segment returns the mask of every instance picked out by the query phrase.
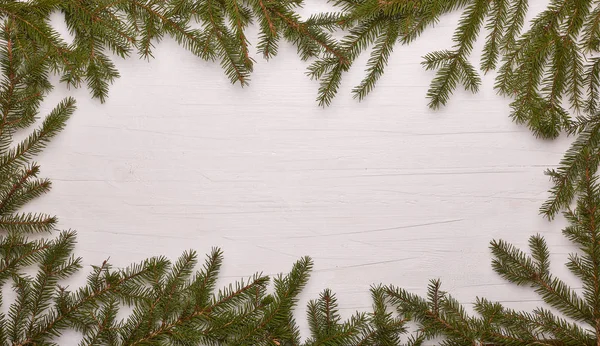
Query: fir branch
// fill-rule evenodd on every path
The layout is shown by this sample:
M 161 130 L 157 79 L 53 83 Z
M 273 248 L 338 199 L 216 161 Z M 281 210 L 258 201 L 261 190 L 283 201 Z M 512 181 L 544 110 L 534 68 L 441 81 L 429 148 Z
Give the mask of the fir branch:
M 372 53 L 368 63 L 367 75 L 363 80 L 359 86 L 352 90 L 355 98 L 363 99 L 374 87 L 376 82 L 381 76 L 383 74 L 384 68 L 387 64 L 388 59 L 393 49 L 394 44 L 399 35 L 398 28 L 395 23 L 389 22 L 386 26 L 385 32 L 378 39 Z
M 492 2 L 491 6 L 490 15 L 486 28 L 489 32 L 483 50 L 481 65 L 481 69 L 485 72 L 495 70 L 498 59 L 501 52 L 501 43 L 504 39 L 504 35 L 505 27 L 508 15 L 508 10 L 509 0 L 497 0 Z
M 535 291 L 543 298 L 545 302 L 560 310 L 564 314 L 576 320 L 591 323 L 593 320 L 593 315 L 589 308 L 581 298 L 567 285 L 562 281 L 549 274 L 546 270 L 548 265 L 528 258 L 521 252 L 512 246 L 502 241 L 493 241 L 490 247 L 495 258 L 492 264 L 494 270 L 507 280 L 519 285 L 529 285 L 537 290 Z M 534 254 L 536 253 L 536 246 L 543 240 L 534 236 L 530 241 Z
M 509 52 L 514 51 L 517 38 L 524 24 L 526 15 L 528 10 L 528 0 L 513 0 L 510 7 L 508 12 L 505 33 L 502 42 L 503 52 Z
M 13 233 L 25 233 L 48 232 L 54 229 L 57 221 L 56 217 L 43 214 L 15 214 L 17 215 L 5 216 L 0 217 L 0 230 Z
M 583 282 L 583 292 L 581 296 L 577 294 L 562 281 L 550 273 L 549 250 L 543 238 L 538 235 L 530 238 L 530 256 L 501 240 L 492 240 L 491 245 L 494 258 L 492 263 L 495 271 L 509 281 L 518 285 L 527 285 L 533 288 L 551 308 L 562 313 L 564 318 L 543 307 L 537 308 L 532 312 L 519 312 L 504 308 L 501 304 L 478 298 L 475 307 L 476 316 L 468 316 L 458 302 L 439 290 L 439 281 L 434 281 L 429 285 L 428 300 L 390 285 L 386 290 L 391 302 L 401 314 L 418 322 L 420 337 L 425 338 L 442 337 L 442 344 L 513 345 L 597 345 L 600 334 L 600 287 L 598 280 L 600 257 L 597 240 L 600 236 L 600 228 L 597 221 L 600 217 L 600 187 L 597 176 L 593 173 L 598 164 L 592 164 L 586 168 L 587 173 L 577 184 L 579 192 L 575 209 L 565 213 L 570 224 L 562 233 L 577 246 L 580 252 L 571 255 L 567 266 L 575 276 Z
M 459 81 L 464 84 L 466 89 L 476 92 L 481 82 L 475 70 L 466 59 L 472 50 L 474 42 L 478 34 L 488 10 L 490 2 L 485 0 L 475 0 L 466 8 L 455 33 L 452 39 L 456 42 L 454 52 L 446 63 L 442 65 L 431 84 L 431 86 L 427 93 L 430 100 L 429 106 L 435 109 L 446 104 L 449 98 Z
M 10 150 L 6 155 L 0 157 L 0 170 L 5 170 L 17 163 L 23 163 L 42 150 L 49 141 L 63 129 L 68 119 L 74 111 L 75 107 L 75 100 L 71 98 L 67 98 L 58 105 L 45 119 L 42 125 L 39 129 L 34 131 L 31 135 L 15 148 Z
M 587 65 L 585 69 L 585 73 L 584 82 L 588 89 L 587 98 L 585 105 L 585 111 L 589 114 L 594 114 L 598 112 L 598 99 L 600 96 L 600 58 L 591 59 L 591 63 Z
M 554 185 L 550 191 L 550 197 L 543 205 L 539 211 L 551 220 L 560 211 L 568 206 L 576 196 L 579 189 L 577 187 L 582 176 L 594 174 L 600 161 L 600 156 L 597 149 L 600 142 L 600 123 L 591 123 L 582 130 L 561 161 L 558 169 L 547 170 L 546 174 L 551 177 Z
M 48 15 L 54 7 L 52 3 L 46 8 L 39 6 L 33 8 L 26 3 L 14 2 L 6 2 L 0 5 L 0 14 L 11 19 L 19 25 L 19 29 L 22 30 L 28 39 L 32 39 L 36 43 L 52 51 L 52 55 L 57 57 L 64 66 L 62 67 L 68 71 L 73 69 L 68 56 L 69 53 L 65 43 L 61 39 L 56 31 L 44 21 L 46 19 L 44 15 Z M 42 12 L 40 16 L 37 12 Z

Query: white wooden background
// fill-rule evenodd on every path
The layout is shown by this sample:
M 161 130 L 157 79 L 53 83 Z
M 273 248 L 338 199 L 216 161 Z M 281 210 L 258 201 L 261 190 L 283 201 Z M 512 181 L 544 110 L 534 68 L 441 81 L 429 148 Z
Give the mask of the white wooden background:
M 447 107 L 439 111 L 428 110 L 425 94 L 433 74 L 420 67 L 421 56 L 430 51 L 450 47 L 452 33 L 459 14 L 446 17 L 411 46 L 397 48 L 380 83 L 364 103 L 353 100 L 349 90 L 361 80 L 366 55 L 345 78 L 339 97 L 325 110 L 314 102 L 318 85 L 305 76 L 305 64 L 295 57 L 294 47 L 283 45 L 278 57 L 267 63 L 259 57 L 250 88 L 232 87 L 217 65 L 201 61 L 168 39 L 158 45 L 152 62 L 135 59 L 117 61 L 122 77 L 113 85 L 106 105 L 90 99 L 87 90 L 68 91 L 61 86 L 43 103 L 46 112 L 68 93 L 78 99 L 78 110 L 65 130 L 39 159 L 43 174 L 54 182 L 52 192 L 27 208 L 59 215 L 61 228 L 79 231 L 78 255 L 83 256 L 86 265 L 97 264 L 109 257 L 119 267 L 160 253 L 174 259 L 187 248 L 207 254 L 214 245 L 226 252 L 221 284 L 261 271 L 268 274 L 286 272 L 299 257 L 307 254 L 315 260 L 315 270 L 302 298 L 298 319 L 304 329 L 304 304 L 327 286 L 336 292 L 344 314 L 370 309 L 369 284 L 392 283 L 422 294 L 430 278 L 442 278 L 445 289 L 466 304 L 481 296 L 504 302 L 509 306 L 530 309 L 540 303 L 532 291 L 507 284 L 490 269 L 489 240 L 500 237 L 525 248 L 529 235 L 543 233 L 552 248 L 555 271 L 577 286 L 563 265 L 572 248 L 560 233 L 564 221 L 547 222 L 537 213 L 550 185 L 543 169 L 557 165 L 569 142 L 566 138 L 550 141 L 536 140 L 526 128 L 514 124 L 509 118 L 508 101 L 496 95 L 493 89 L 494 74 L 486 75 L 479 95 L 458 90 Z M 532 1 L 530 15 L 540 12 L 547 1 Z M 313 1 L 306 6 L 306 13 L 326 8 Z

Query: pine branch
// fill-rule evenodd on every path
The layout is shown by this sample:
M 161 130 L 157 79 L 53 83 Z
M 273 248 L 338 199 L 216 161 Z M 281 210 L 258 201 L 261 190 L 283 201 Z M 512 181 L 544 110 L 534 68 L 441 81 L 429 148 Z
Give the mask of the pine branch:
M 548 265 L 533 260 L 512 246 L 502 241 L 492 241 L 491 246 L 492 252 L 495 258 L 492 264 L 494 270 L 507 280 L 519 285 L 528 285 L 535 289 L 538 294 L 543 298 L 546 303 L 551 305 L 566 315 L 576 320 L 592 323 L 593 319 L 592 313 L 587 305 L 571 288 L 562 281 L 554 277 L 547 272 Z M 544 240 L 534 236 L 530 240 L 530 245 L 535 254 L 535 246 Z
M 505 0 L 495 0 L 491 5 L 490 15 L 486 28 L 489 32 L 483 50 L 481 65 L 481 69 L 485 72 L 495 70 L 501 51 L 501 44 L 504 39 L 504 34 L 508 13 L 508 9 L 509 1 Z
M 531 286 L 553 310 L 562 313 L 563 317 L 543 307 L 537 308 L 531 312 L 519 312 L 505 308 L 501 304 L 478 298 L 475 307 L 476 316 L 468 316 L 458 302 L 440 290 L 439 281 L 432 281 L 429 287 L 428 299 L 425 299 L 393 286 L 386 287 L 386 293 L 391 302 L 402 315 L 418 323 L 419 329 L 418 337 L 422 339 L 442 337 L 442 344 L 513 345 L 597 345 L 600 339 L 600 287 L 598 283 L 600 270 L 600 253 L 598 249 L 600 210 L 600 187 L 595 171 L 597 163 L 584 167 L 586 174 L 581 177 L 577 184 L 578 193 L 576 207 L 567 211 L 566 215 L 569 225 L 562 233 L 579 248 L 579 252 L 571 254 L 566 267 L 583 283 L 583 294 L 577 294 L 561 280 L 550 273 L 550 252 L 543 238 L 539 235 L 530 237 L 530 256 L 501 240 L 491 241 L 491 247 L 494 258 L 492 263 L 494 270 L 513 284 Z
M 12 233 L 25 233 L 48 232 L 54 229 L 57 221 L 56 217 L 43 214 L 16 214 L 18 215 L 4 216 L 0 217 L 0 230 Z
M 551 220 L 561 210 L 569 205 L 577 195 L 579 182 L 582 176 L 591 176 L 596 172 L 598 164 L 600 164 L 600 156 L 598 153 L 598 147 L 600 139 L 600 123 L 589 123 L 579 134 L 561 161 L 558 169 L 547 170 L 546 174 L 551 177 L 554 185 L 550 191 L 550 197 L 543 205 L 539 211 Z
M 40 152 L 52 138 L 60 132 L 64 127 L 68 119 L 74 111 L 75 107 L 75 100 L 71 98 L 67 98 L 58 105 L 45 119 L 41 127 L 35 131 L 26 139 L 15 148 L 10 150 L 6 155 L 0 157 L 0 170 L 10 169 L 15 164 L 19 164 L 24 163 L 34 155 Z
M 234 339 L 234 344 L 244 344 L 251 345 L 257 343 L 262 339 L 273 340 L 280 340 L 277 342 L 289 342 L 295 344 L 300 344 L 298 332 L 292 313 L 293 310 L 297 304 L 298 296 L 307 283 L 313 266 L 312 259 L 305 257 L 295 263 L 291 271 L 285 276 L 281 275 L 277 276 L 273 281 L 275 293 L 260 300 L 266 302 L 263 312 L 263 316 L 254 324 L 242 330 L 238 337 Z
M 52 56 L 58 59 L 57 63 L 61 63 L 67 72 L 73 69 L 70 62 L 69 56 L 69 52 L 66 45 L 55 30 L 44 21 L 55 6 L 51 1 L 49 6 L 45 8 L 43 5 L 33 8 L 26 3 L 14 2 L 0 4 L 0 13 L 14 21 L 19 26 L 17 30 L 22 31 L 26 38 L 33 40 L 35 44 L 50 50 Z
M 466 8 L 453 38 L 455 42 L 455 52 L 448 63 L 441 67 L 435 78 L 432 82 L 427 94 L 430 99 L 429 107 L 436 109 L 446 104 L 457 84 L 461 78 L 467 89 L 477 91 L 480 81 L 476 73 L 466 59 L 472 50 L 474 42 L 478 35 L 481 26 L 487 13 L 490 1 L 484 0 L 475 0 Z M 462 74 L 463 78 L 458 77 Z
M 0 250 L 2 254 L 3 261 L 0 264 L 0 284 L 4 285 L 9 278 L 19 278 L 19 271 L 23 268 L 29 266 L 39 260 L 42 252 L 48 249 L 50 245 L 48 241 L 44 240 L 36 241 L 28 241 L 22 236 L 14 233 L 0 239 Z
M 353 93 L 355 98 L 363 99 L 374 87 L 377 81 L 383 73 L 389 57 L 392 52 L 395 43 L 399 36 L 398 27 L 393 23 L 387 23 L 386 28 L 382 35 L 378 38 L 368 63 L 367 76 L 364 78 L 359 86 L 353 89 Z

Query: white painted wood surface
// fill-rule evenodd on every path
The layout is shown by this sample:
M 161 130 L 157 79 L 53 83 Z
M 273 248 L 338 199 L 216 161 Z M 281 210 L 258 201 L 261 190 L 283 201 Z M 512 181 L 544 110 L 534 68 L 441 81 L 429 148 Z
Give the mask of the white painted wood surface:
M 510 286 L 491 271 L 488 244 L 492 238 L 503 238 L 525 248 L 529 235 L 544 233 L 552 249 L 555 271 L 577 286 L 562 264 L 571 248 L 559 233 L 564 221 L 546 222 L 537 212 L 550 185 L 543 169 L 557 165 L 569 142 L 564 138 L 553 141 L 538 140 L 508 118 L 508 101 L 494 94 L 493 75 L 485 76 L 481 93 L 474 95 L 458 90 L 447 107 L 437 112 L 427 109 L 425 94 L 433 74 L 420 68 L 421 55 L 448 46 L 458 15 L 445 17 L 436 29 L 428 30 L 413 46 L 397 48 L 377 89 L 361 104 L 350 97 L 350 88 L 361 80 L 366 55 L 346 77 L 340 94 L 329 109 L 319 108 L 314 100 L 318 86 L 304 75 L 306 64 L 296 58 L 293 47 L 283 45 L 279 56 L 267 63 L 259 58 L 250 88 L 233 87 L 215 64 L 204 63 L 168 40 L 158 44 L 153 62 L 132 59 L 118 62 L 122 77 L 113 85 L 106 105 L 90 99 L 86 90 L 67 91 L 60 85 L 42 107 L 47 112 L 66 94 L 76 95 L 79 108 L 66 129 L 39 159 L 43 174 L 53 181 L 53 191 L 26 209 L 58 214 L 61 227 L 79 231 L 78 253 L 87 265 L 99 263 L 108 257 L 118 267 L 159 254 L 175 258 L 189 247 L 207 254 L 214 245 L 226 251 L 222 284 L 258 271 L 270 274 L 287 271 L 300 256 L 309 255 L 315 260 L 315 269 L 300 306 L 328 286 L 336 292 L 344 314 L 370 308 L 369 284 L 393 283 L 423 294 L 429 279 L 441 277 L 445 288 L 466 304 L 479 295 L 505 302 L 509 306 L 530 309 L 540 302 L 531 291 Z M 531 15 L 545 7 L 545 1 L 532 1 Z M 324 7 L 309 2 L 307 9 L 317 11 Z M 301 326 L 306 326 L 301 308 L 298 315 Z

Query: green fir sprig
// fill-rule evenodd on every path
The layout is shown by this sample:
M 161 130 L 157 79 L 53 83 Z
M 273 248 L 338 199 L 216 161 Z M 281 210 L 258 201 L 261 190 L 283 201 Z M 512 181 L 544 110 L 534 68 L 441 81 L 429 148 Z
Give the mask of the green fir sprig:
M 386 295 L 401 314 L 410 318 L 418 323 L 418 335 L 426 339 L 442 338 L 445 345 L 599 345 L 600 339 L 600 188 L 597 174 L 585 174 L 578 178 L 579 193 L 576 205 L 572 209 L 567 207 L 565 215 L 570 225 L 563 230 L 563 235 L 575 245 L 578 251 L 570 254 L 566 267 L 581 281 L 582 290 L 578 291 L 550 272 L 550 252 L 543 237 L 534 234 L 529 240 L 529 254 L 502 240 L 493 240 L 490 246 L 493 256 L 492 267 L 499 275 L 513 284 L 531 287 L 549 308 L 540 307 L 530 312 L 522 312 L 507 308 L 483 298 L 477 298 L 474 307 L 476 315 L 472 316 L 450 295 L 442 291 L 439 280 L 433 280 L 429 286 L 429 293 L 426 299 L 394 286 L 388 286 Z
M 484 40 L 480 66 L 482 73 L 498 70 L 495 87 L 498 93 L 513 99 L 511 117 L 517 122 L 527 125 L 537 137 L 554 138 L 563 130 L 570 130 L 573 118 L 569 113 L 595 115 L 597 106 L 599 71 L 597 54 L 600 46 L 600 4 L 589 0 L 552 0 L 545 11 L 535 17 L 527 31 L 522 32 L 529 5 L 526 0 L 357 0 L 353 1 L 331 1 L 338 7 L 336 12 L 314 15 L 314 22 L 329 30 L 347 33 L 340 43 L 347 60 L 336 60 L 327 52 L 309 67 L 309 75 L 320 82 L 318 101 L 321 105 L 329 105 L 338 91 L 343 75 L 360 54 L 372 47 L 364 79 L 352 92 L 356 98 L 363 99 L 374 87 L 384 71 L 391 53 L 395 47 L 409 44 L 416 40 L 425 29 L 435 26 L 442 15 L 458 10 L 462 12 L 460 20 L 452 38 L 453 46 L 426 54 L 422 63 L 425 69 L 437 71 L 427 93 L 430 107 L 436 109 L 447 104 L 456 88 L 461 85 L 468 91 L 477 92 L 481 84 L 480 74 L 470 60 L 476 39 Z

